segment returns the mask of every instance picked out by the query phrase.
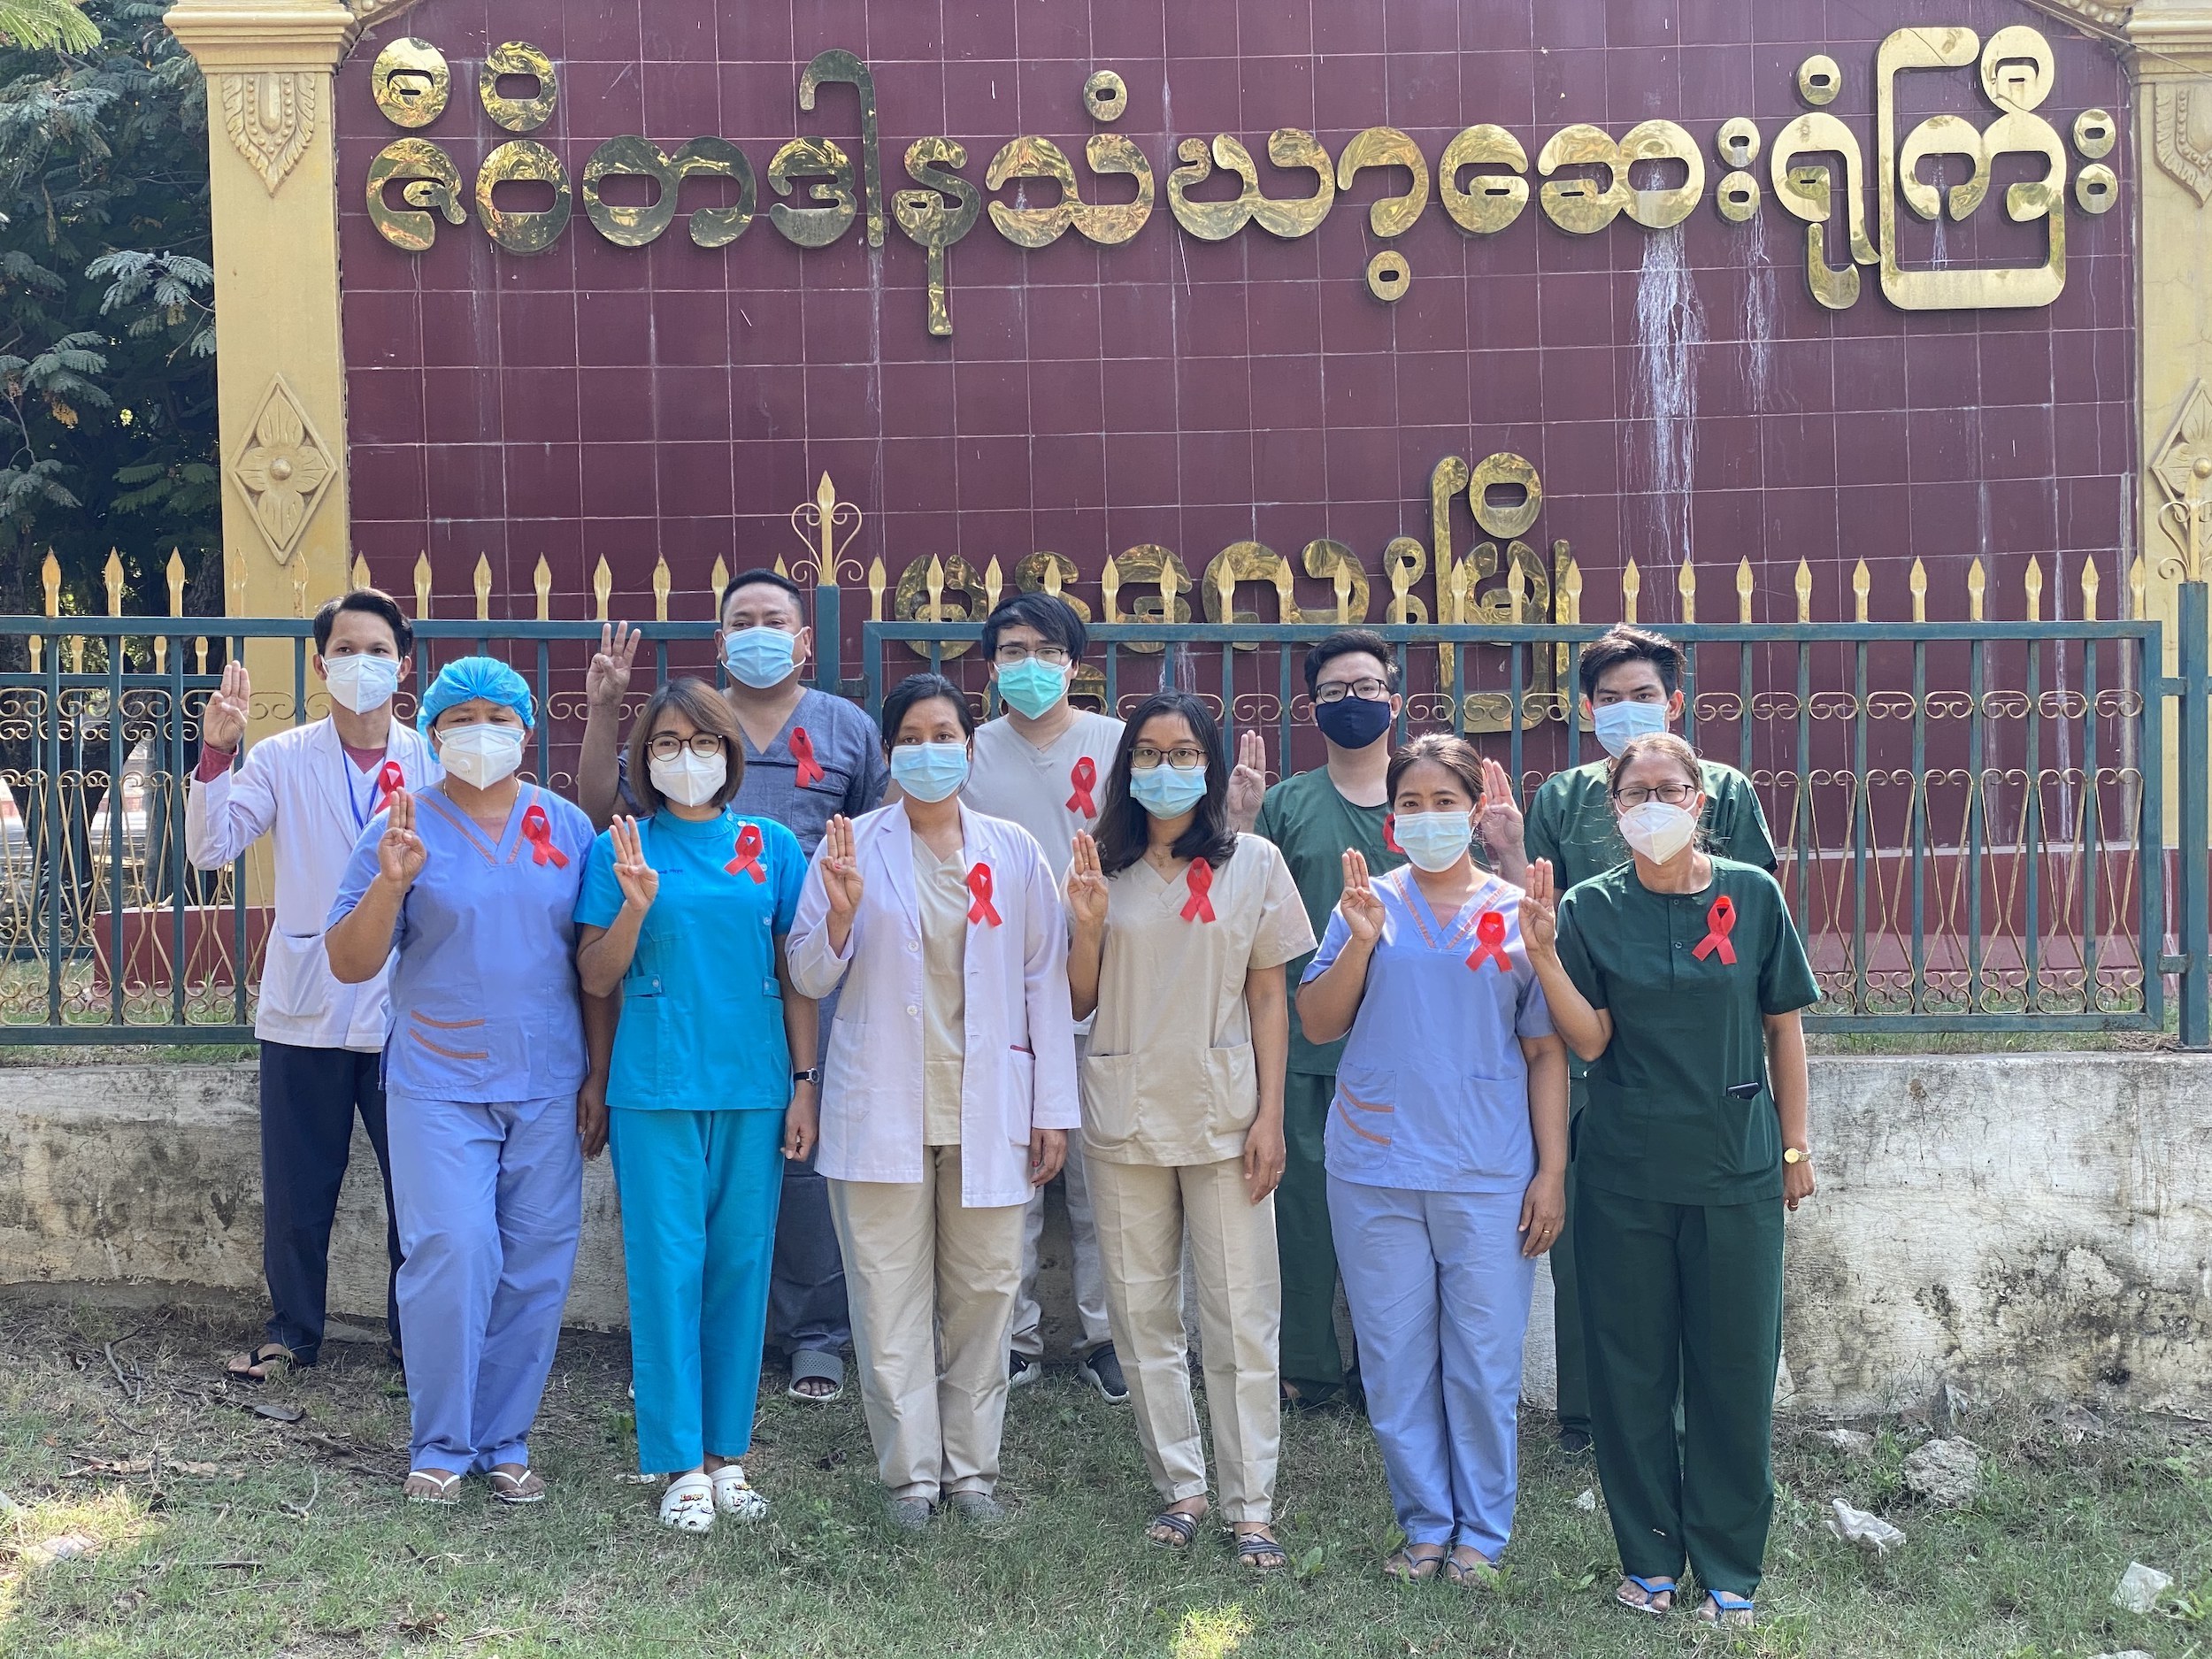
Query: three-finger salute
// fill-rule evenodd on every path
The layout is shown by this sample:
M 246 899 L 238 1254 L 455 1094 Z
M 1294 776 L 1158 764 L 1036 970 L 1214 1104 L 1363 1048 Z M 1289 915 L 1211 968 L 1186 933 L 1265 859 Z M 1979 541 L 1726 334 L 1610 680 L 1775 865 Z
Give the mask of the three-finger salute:
M 641 914 L 649 910 L 657 894 L 658 875 L 645 857 L 635 817 L 618 815 L 611 821 L 609 832 L 615 858 L 614 872 L 626 907 Z
M 1108 917 L 1109 891 L 1094 839 L 1087 833 L 1079 832 L 1073 839 L 1073 852 L 1067 880 L 1067 900 L 1071 916 L 1078 925 L 1090 929 L 1103 926 Z
M 826 896 L 832 914 L 848 923 L 857 910 L 864 891 L 864 881 L 857 865 L 853 827 L 849 818 L 837 814 L 826 826 L 822 844 L 822 865 Z
M 1548 859 L 1538 858 L 1529 867 L 1526 887 L 1519 906 L 1522 935 L 1526 948 L 1548 956 L 1556 945 L 1556 903 L 1552 867 Z
M 1347 849 L 1342 855 L 1343 888 L 1338 907 L 1354 940 L 1363 945 L 1371 945 L 1379 940 L 1385 926 L 1384 905 L 1373 890 L 1364 855 L 1355 849 Z
M 242 738 L 250 710 L 250 682 L 247 667 L 242 660 L 233 660 L 225 666 L 218 690 L 209 698 L 202 712 L 202 730 L 204 745 L 220 751 L 234 752 Z
M 378 846 L 379 879 L 396 887 L 403 894 L 419 875 L 426 861 L 426 849 L 415 829 L 415 803 L 411 794 L 403 788 L 394 791 L 389 800 L 388 823 Z

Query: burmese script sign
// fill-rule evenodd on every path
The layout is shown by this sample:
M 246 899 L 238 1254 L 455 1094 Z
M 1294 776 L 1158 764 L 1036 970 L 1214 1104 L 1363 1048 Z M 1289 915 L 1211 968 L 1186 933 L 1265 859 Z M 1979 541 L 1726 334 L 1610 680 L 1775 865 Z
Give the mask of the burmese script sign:
M 883 564 L 891 613 L 914 615 L 933 559 L 963 609 L 981 602 L 981 572 L 1063 584 L 1101 613 L 1101 577 L 1223 615 L 1222 580 L 1275 590 L 1246 611 L 1474 619 L 1551 599 L 1569 548 L 1586 575 L 1638 560 L 1649 595 L 1671 595 L 1686 559 L 1726 592 L 1741 560 L 1778 605 L 1801 559 L 1833 616 L 1863 557 L 1889 594 L 1919 557 L 1939 615 L 1978 556 L 2002 588 L 2028 560 L 2119 559 L 2133 449 L 2129 150 L 2130 88 L 2105 51 L 2016 0 L 1530 6 L 1518 0 L 1126 0 L 1094 6 L 1010 1 L 422 3 L 365 36 L 338 77 L 341 213 L 354 546 L 396 586 L 421 555 L 457 595 L 480 556 L 518 611 L 542 579 L 560 614 L 584 611 L 602 563 L 635 614 L 663 558 L 680 603 L 724 568 L 797 552 L 786 519 L 826 471 L 866 515 L 845 580 Z

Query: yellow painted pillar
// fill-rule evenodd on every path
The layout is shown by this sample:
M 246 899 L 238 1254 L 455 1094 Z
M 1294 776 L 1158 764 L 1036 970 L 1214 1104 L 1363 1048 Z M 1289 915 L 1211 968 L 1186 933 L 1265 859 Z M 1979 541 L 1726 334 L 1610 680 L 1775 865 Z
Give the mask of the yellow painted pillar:
M 355 12 L 334 0 L 181 0 L 164 19 L 205 74 L 209 112 L 226 593 L 231 615 L 303 616 L 345 586 L 350 563 L 333 121 L 333 73 L 361 27 Z M 257 687 L 289 694 L 289 652 L 257 671 Z

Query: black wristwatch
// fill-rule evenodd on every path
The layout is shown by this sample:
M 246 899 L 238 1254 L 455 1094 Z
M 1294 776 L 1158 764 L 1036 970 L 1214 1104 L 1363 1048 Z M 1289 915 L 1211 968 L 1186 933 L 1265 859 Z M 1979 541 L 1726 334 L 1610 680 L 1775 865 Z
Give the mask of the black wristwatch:
M 819 1066 L 801 1071 L 795 1071 L 792 1075 L 793 1084 L 804 1083 L 812 1083 L 818 1086 L 823 1076 Z

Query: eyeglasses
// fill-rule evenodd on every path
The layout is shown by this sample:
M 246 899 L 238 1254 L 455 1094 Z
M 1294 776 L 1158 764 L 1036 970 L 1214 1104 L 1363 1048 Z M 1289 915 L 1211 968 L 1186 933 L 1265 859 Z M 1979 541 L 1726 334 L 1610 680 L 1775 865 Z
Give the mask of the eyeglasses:
M 1157 768 L 1164 760 L 1174 770 L 1187 772 L 1199 769 L 1204 764 L 1205 756 L 1203 749 L 1194 747 L 1180 747 L 1164 751 L 1147 746 L 1135 748 L 1131 754 L 1132 770 L 1138 772 L 1149 772 Z
M 1049 666 L 1061 667 L 1067 665 L 1071 660 L 1070 654 L 1064 647 L 1056 644 L 1041 644 L 1033 649 L 1024 644 L 1010 643 L 999 646 L 995 653 L 995 662 L 1002 666 L 1016 666 L 1033 658 Z
M 695 733 L 687 740 L 671 733 L 659 733 L 650 739 L 647 749 L 650 758 L 664 762 L 677 759 L 687 747 L 691 753 L 703 758 L 710 758 L 722 753 L 724 740 L 717 734 L 703 732 Z
M 1365 678 L 1356 680 L 1331 682 L 1320 685 L 1314 693 L 1314 701 L 1321 705 L 1341 702 L 1348 695 L 1363 700 L 1383 701 L 1388 698 L 1390 691 L 1386 681 L 1373 678 Z
M 1698 787 L 1686 782 L 1671 782 L 1651 787 L 1631 787 L 1617 790 L 1613 798 L 1624 807 L 1633 809 L 1655 799 L 1670 806 L 1683 806 L 1699 793 Z

